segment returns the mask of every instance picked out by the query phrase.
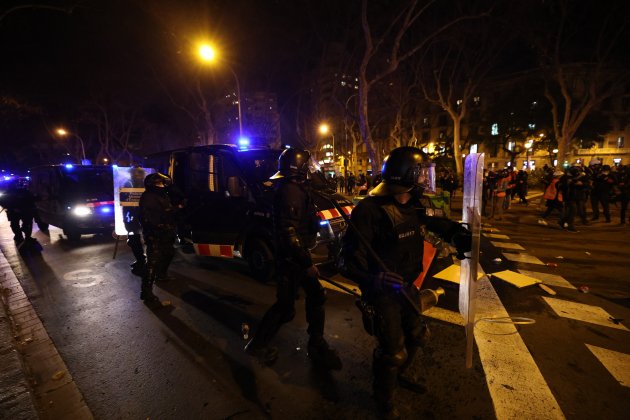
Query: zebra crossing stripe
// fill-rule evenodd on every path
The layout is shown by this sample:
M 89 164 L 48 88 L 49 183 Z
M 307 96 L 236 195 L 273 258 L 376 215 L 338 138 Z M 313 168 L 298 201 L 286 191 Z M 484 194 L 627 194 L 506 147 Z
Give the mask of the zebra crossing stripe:
M 558 316 L 598 325 L 622 330 L 629 331 L 622 323 L 616 324 L 609 319 L 612 318 L 610 314 L 600 307 L 553 298 L 545 297 L 541 297 Z
M 623 353 L 599 347 L 592 345 L 586 344 L 587 347 L 617 381 L 623 386 L 630 387 L 630 355 Z
M 508 235 L 501 234 L 487 233 L 483 233 L 483 236 L 494 239 L 501 239 L 508 240 L 510 239 Z
M 520 254 L 512 253 L 503 253 L 503 256 L 507 259 L 511 261 L 531 264 L 544 265 L 544 263 L 539 259 L 535 257 L 525 253 L 518 253 Z
M 476 302 L 478 326 L 474 333 L 480 359 L 485 373 L 487 386 L 491 395 L 495 410 L 496 418 L 501 420 L 506 419 L 526 418 L 539 419 L 565 419 L 562 411 L 528 349 L 514 325 L 508 324 L 502 324 L 502 335 L 490 332 L 487 323 L 483 328 L 479 318 L 508 317 L 509 315 L 500 300 L 489 280 L 484 276 L 477 284 L 477 298 Z
M 561 276 L 557 275 L 540 272 L 528 271 L 530 270 L 517 269 L 520 273 L 537 279 L 542 281 L 546 285 L 565 288 L 572 289 L 576 290 L 576 287 L 574 286 Z
M 491 241 L 492 245 L 498 248 L 506 249 L 519 250 L 526 250 L 521 245 L 514 243 L 505 242 Z

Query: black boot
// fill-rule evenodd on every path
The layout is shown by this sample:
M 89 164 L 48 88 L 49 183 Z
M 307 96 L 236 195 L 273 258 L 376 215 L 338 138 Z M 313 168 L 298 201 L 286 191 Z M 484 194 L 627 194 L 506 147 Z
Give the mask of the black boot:
M 308 355 L 314 364 L 327 370 L 342 370 L 342 362 L 337 352 L 329 347 L 327 342 L 322 338 L 316 338 L 310 337 L 308 345 Z
M 421 378 L 417 375 L 413 373 L 411 367 L 419 351 L 419 347 L 411 347 L 407 349 L 408 356 L 407 359 L 400 369 L 398 375 L 398 385 L 403 388 L 418 394 L 422 394 L 426 393 L 426 387 L 423 378 Z
M 146 270 L 147 270 L 145 261 L 138 260 L 131 264 L 131 270 L 132 274 L 136 275 L 141 277 L 146 275 Z
M 141 286 L 141 291 L 140 298 L 147 304 L 155 304 L 161 301 L 159 299 L 156 295 L 154 295 L 152 290 L 153 286 L 153 282 L 148 279 L 143 278 Z
M 373 397 L 376 402 L 379 418 L 386 420 L 396 420 L 400 418 L 400 415 L 394 404 L 394 399 L 397 380 L 398 367 L 384 363 L 383 360 L 375 359 L 373 367 L 374 378 L 373 387 Z

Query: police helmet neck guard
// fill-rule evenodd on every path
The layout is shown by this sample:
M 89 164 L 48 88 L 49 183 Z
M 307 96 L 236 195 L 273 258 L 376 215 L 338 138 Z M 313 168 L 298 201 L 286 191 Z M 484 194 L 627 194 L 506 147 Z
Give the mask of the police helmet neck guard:
M 423 190 L 421 164 L 426 161 L 426 157 L 420 149 L 413 147 L 406 146 L 394 149 L 384 160 L 382 168 L 382 182 L 369 193 L 373 196 L 387 196 L 411 192 L 415 191 L 420 192 Z
M 309 169 L 310 153 L 305 150 L 293 148 L 288 148 L 283 151 L 278 160 L 278 171 L 269 178 L 273 180 L 284 179 L 299 179 L 304 180 L 308 177 Z

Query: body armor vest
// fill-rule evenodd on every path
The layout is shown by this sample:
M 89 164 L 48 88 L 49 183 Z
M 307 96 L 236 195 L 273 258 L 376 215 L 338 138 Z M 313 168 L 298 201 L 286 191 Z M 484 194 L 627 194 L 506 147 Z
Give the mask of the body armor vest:
M 390 230 L 386 230 L 384 240 L 379 243 L 377 252 L 381 257 L 388 269 L 399 274 L 404 278 L 406 282 L 413 282 L 423 270 L 422 264 L 424 239 L 421 230 L 421 224 L 416 209 L 412 206 L 400 206 L 393 203 L 381 206 L 391 224 Z

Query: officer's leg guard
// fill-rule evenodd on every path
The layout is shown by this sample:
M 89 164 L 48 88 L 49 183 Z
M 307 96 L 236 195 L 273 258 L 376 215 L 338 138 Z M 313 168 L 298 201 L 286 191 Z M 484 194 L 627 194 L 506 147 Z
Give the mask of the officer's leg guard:
M 426 387 L 422 378 L 414 372 L 411 368 L 418 354 L 421 347 L 425 347 L 429 339 L 430 335 L 428 328 L 419 316 L 413 311 L 406 309 L 403 314 L 402 321 L 402 325 L 405 336 L 405 345 L 407 353 L 407 359 L 400 368 L 398 382 L 401 387 L 419 394 L 424 394 L 426 391 Z
M 325 313 L 324 304 L 326 300 L 326 294 L 324 289 L 317 278 L 309 277 L 302 278 L 302 285 L 306 293 L 305 305 L 306 315 L 308 326 L 309 341 L 307 347 L 309 356 L 315 365 L 331 370 L 340 370 L 342 367 L 342 362 L 336 351 L 330 347 L 323 337 L 325 321 Z
M 159 252 L 156 252 L 156 248 L 157 244 L 151 239 L 146 238 L 148 258 L 147 259 L 147 268 L 142 278 L 140 298 L 147 304 L 157 303 L 159 300 L 153 293 L 153 285 L 156 279 L 157 274 L 156 271 L 157 259 L 159 259 Z
M 398 383 L 398 375 L 400 367 L 404 364 L 407 358 L 407 353 L 404 347 L 393 353 L 387 353 L 380 347 L 374 351 L 373 371 L 374 377 L 373 385 L 374 397 L 377 407 L 382 418 L 391 419 L 397 419 L 399 415 L 395 407 L 394 402 L 395 391 Z
M 127 240 L 127 244 L 130 248 L 136 260 L 132 265 L 132 269 L 144 267 L 146 264 L 146 258 L 143 247 L 140 235 L 138 232 L 129 232 Z
M 12 232 L 14 233 L 14 238 L 13 238 L 16 243 L 20 243 L 24 240 L 23 236 L 21 228 L 20 230 L 20 225 L 19 223 L 20 219 L 14 216 L 8 218 Z

